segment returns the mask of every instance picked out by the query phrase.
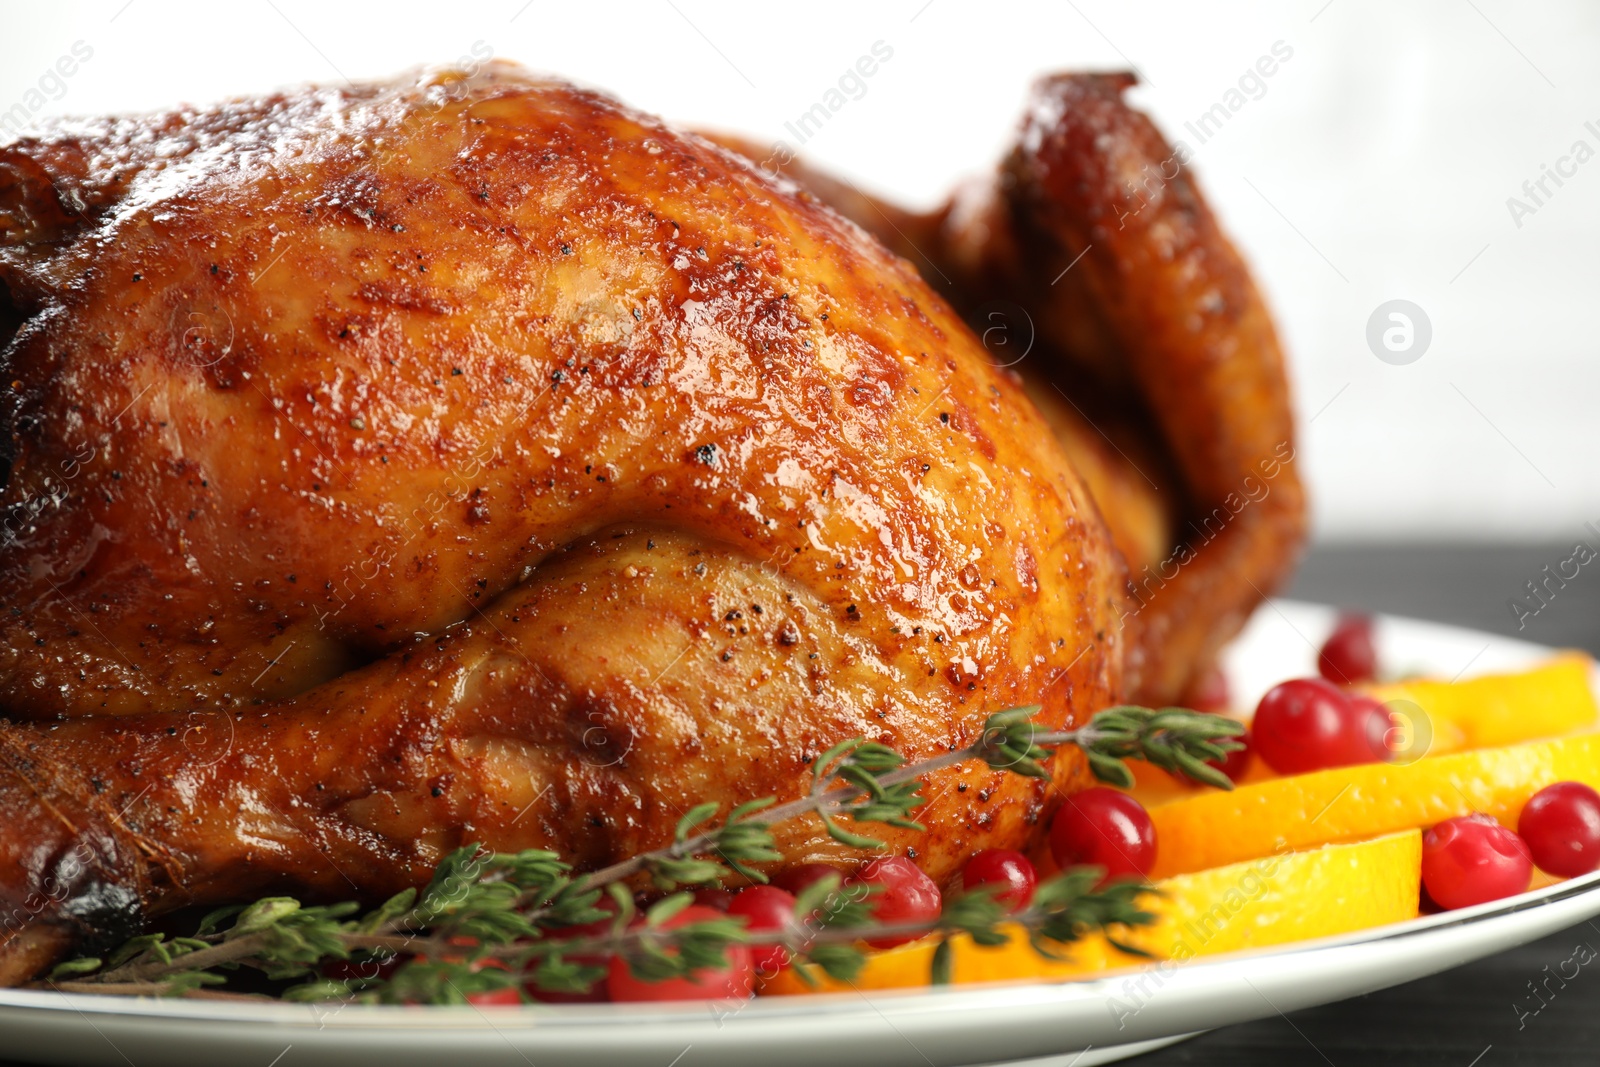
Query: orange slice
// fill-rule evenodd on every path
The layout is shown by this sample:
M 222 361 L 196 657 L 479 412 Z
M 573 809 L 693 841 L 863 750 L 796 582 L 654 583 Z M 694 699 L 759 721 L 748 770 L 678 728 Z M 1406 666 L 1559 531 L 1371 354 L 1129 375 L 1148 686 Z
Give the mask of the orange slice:
M 1339 934 L 1413 918 L 1417 913 L 1420 884 L 1421 834 L 1415 830 L 1366 841 L 1277 856 L 1172 878 L 1157 884 L 1164 898 L 1145 898 L 1144 905 L 1160 917 L 1154 925 L 1126 932 L 1125 939 L 1164 961 L 1180 962 L 1197 957 Z M 1069 961 L 1050 961 L 1033 951 L 1021 929 L 1013 927 L 1008 944 L 983 948 L 962 935 L 952 939 L 953 983 L 1079 978 L 1115 968 L 1145 964 L 1149 961 L 1120 952 L 1098 934 L 1068 946 Z M 849 984 L 821 977 L 814 990 L 789 968 L 766 982 L 763 993 L 780 995 L 925 986 L 929 983 L 934 943 L 922 941 L 870 954 L 862 972 Z
M 1363 691 L 1385 703 L 1400 716 L 1390 737 L 1400 756 L 1444 755 L 1474 749 L 1503 746 L 1593 729 L 1600 720 L 1600 711 L 1591 684 L 1594 662 L 1583 652 L 1564 652 L 1544 663 L 1522 672 L 1481 676 L 1458 682 L 1428 679 L 1362 686 Z M 1180 800 L 1205 787 L 1138 761 L 1128 762 L 1136 781 L 1130 792 L 1148 808 Z M 1239 786 L 1280 778 L 1259 759 L 1253 759 Z
M 1165 877 L 1340 841 L 1355 840 L 1406 829 L 1426 828 L 1442 820 L 1478 811 L 1511 825 L 1529 796 L 1556 781 L 1575 780 L 1600 788 L 1600 733 L 1426 758 L 1408 765 L 1384 763 L 1341 768 L 1281 778 L 1224 791 L 1210 789 L 1150 810 L 1157 834 L 1158 853 L 1153 877 Z
M 1366 691 L 1383 703 L 1408 702 L 1423 711 L 1433 737 L 1425 752 L 1431 755 L 1514 744 L 1533 739 L 1555 737 L 1594 727 L 1600 714 L 1591 685 L 1593 662 L 1587 655 L 1569 651 L 1527 671 L 1510 674 L 1487 675 L 1458 682 L 1423 679 L 1364 687 Z M 1403 724 L 1403 729 L 1416 730 L 1418 726 Z

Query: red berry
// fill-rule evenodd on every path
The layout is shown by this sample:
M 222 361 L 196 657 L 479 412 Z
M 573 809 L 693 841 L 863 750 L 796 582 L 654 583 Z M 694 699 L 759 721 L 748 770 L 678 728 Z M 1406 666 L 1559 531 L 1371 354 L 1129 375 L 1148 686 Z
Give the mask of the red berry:
M 1378 761 L 1382 754 L 1381 742 L 1374 746 L 1374 730 L 1381 726 L 1374 721 L 1372 707 L 1353 703 L 1349 694 L 1321 678 L 1303 678 L 1280 683 L 1261 698 L 1252 725 L 1252 741 L 1256 752 L 1279 774 L 1295 774 Z M 1387 728 L 1387 712 L 1383 712 L 1382 730 Z
M 608 980 L 610 998 L 618 1002 L 733 999 L 751 996 L 754 975 L 749 946 L 740 944 L 729 945 L 726 953 L 728 964 L 725 968 L 696 970 L 687 976 L 652 982 L 634 976 L 627 962 L 619 956 L 611 959 Z M 664 923 L 662 929 L 672 929 L 686 924 L 723 918 L 723 913 L 701 905 L 690 905 Z M 642 925 L 642 918 L 634 925 Z
M 1253 747 L 1249 728 L 1231 739 L 1243 746 L 1228 753 L 1223 759 L 1205 761 L 1218 768 L 1231 781 L 1238 783 L 1249 769 L 1253 755 Z
M 1535 865 L 1550 874 L 1562 877 L 1574 877 L 1594 871 L 1600 864 L 1600 793 L 1581 782 L 1567 781 L 1551 785 L 1539 791 L 1525 804 L 1518 821 L 1518 832 L 1526 842 Z
M 978 852 L 966 862 L 962 874 L 963 888 L 970 891 L 982 886 L 998 887 L 993 899 L 1013 910 L 1020 910 L 1030 903 L 1037 885 L 1037 873 L 1032 863 L 1022 853 L 1004 849 L 989 849 Z
M 930 923 L 937 919 L 942 910 L 942 895 L 937 885 L 910 860 L 901 856 L 889 856 L 870 861 L 852 881 L 856 884 L 877 887 L 880 891 L 868 899 L 877 922 L 885 924 L 914 923 Z M 890 948 L 921 938 L 922 933 L 909 933 L 868 940 L 867 944 L 880 949 Z
M 846 872 L 836 866 L 825 863 L 812 862 L 799 864 L 786 869 L 772 878 L 771 884 L 798 896 L 813 884 L 828 876 L 837 876 L 842 882 L 846 876 Z
M 1182 702 L 1183 706 L 1198 711 L 1215 713 L 1230 710 L 1232 701 L 1230 686 L 1227 677 L 1220 667 L 1213 665 L 1210 669 L 1193 681 Z
M 1528 847 L 1521 838 L 1486 815 L 1473 814 L 1444 821 L 1428 831 L 1423 838 L 1422 878 L 1429 897 L 1444 909 L 1456 909 L 1498 899 L 1525 891 L 1529 884 L 1533 866 Z
M 518 1005 L 524 1002 L 517 985 L 513 984 L 494 989 L 469 992 L 465 994 L 466 1001 L 471 1005 L 486 1006 Z M 472 960 L 469 970 L 474 973 L 487 970 L 506 971 L 510 969 L 505 962 L 492 956 Z M 447 939 L 449 944 L 466 948 L 476 948 L 480 942 L 476 937 L 460 936 Z M 445 962 L 460 963 L 465 961 L 466 955 L 447 954 L 440 957 Z M 416 958 L 419 962 L 427 962 L 427 957 L 419 954 Z
M 753 885 L 734 895 L 727 910 L 729 915 L 746 918 L 748 931 L 755 932 L 792 929 L 796 924 L 795 907 L 796 899 L 793 894 L 771 885 Z M 790 952 L 784 945 L 763 945 L 750 947 L 752 963 L 758 973 L 764 975 L 773 975 L 790 963 Z
M 1399 728 L 1387 706 L 1368 694 L 1350 691 L 1346 695 L 1351 707 L 1351 712 L 1355 718 L 1357 731 L 1365 740 L 1371 761 L 1385 762 L 1401 752 L 1406 744 L 1405 731 Z
M 1064 868 L 1083 865 L 1098 865 L 1106 870 L 1105 881 L 1126 877 L 1144 877 L 1153 867 L 1157 851 L 1155 828 L 1147 812 L 1137 800 L 1127 794 L 1106 787 L 1093 787 L 1069 797 L 1055 815 L 1050 830 L 1050 848 L 1057 863 Z
M 1319 655 L 1318 664 L 1319 673 L 1330 682 L 1342 685 L 1351 685 L 1375 679 L 1377 674 L 1377 655 L 1375 645 L 1373 620 L 1369 615 L 1345 614 L 1340 617 L 1333 631 L 1324 644 Z
M 734 897 L 733 893 L 726 889 L 711 887 L 704 887 L 693 891 L 693 902 L 723 912 L 728 911 Z
M 531 981 L 525 984 L 524 990 L 530 998 L 540 1002 L 561 1004 L 604 1003 L 609 1001 L 608 978 L 602 977 L 585 993 L 566 992 L 542 989 Z M 591 923 L 547 931 L 545 936 L 552 940 L 568 940 L 599 937 L 609 932 L 614 920 L 609 917 Z M 585 954 L 568 958 L 577 963 L 605 966 L 608 961 L 606 956 Z M 610 898 L 603 896 L 595 905 L 598 910 L 614 915 L 616 908 Z

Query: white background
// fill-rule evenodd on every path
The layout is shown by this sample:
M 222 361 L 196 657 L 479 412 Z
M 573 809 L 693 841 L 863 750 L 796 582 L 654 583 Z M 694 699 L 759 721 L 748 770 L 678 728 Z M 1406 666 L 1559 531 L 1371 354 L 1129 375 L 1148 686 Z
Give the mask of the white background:
M 1138 67 L 1147 81 L 1137 96 L 1170 134 L 1190 144 L 1201 179 L 1275 305 L 1290 353 L 1320 540 L 1569 540 L 1600 513 L 1593 410 L 1600 399 L 1595 317 L 1600 268 L 1600 158 L 1589 161 L 1517 226 L 1505 202 L 1582 139 L 1600 153 L 1600 5 L 1585 2 L 1298 0 L 1269 3 L 960 3 L 956 0 L 778 5 L 678 0 L 609 6 L 545 1 L 356 5 L 294 0 L 193 4 L 111 0 L 104 3 L 0 4 L 0 111 L 25 101 L 42 74 L 81 39 L 94 53 L 39 114 L 163 108 L 293 83 L 383 77 L 418 63 L 452 61 L 479 48 L 592 84 L 675 120 L 794 141 L 786 129 L 880 40 L 894 55 L 803 149 L 807 157 L 911 204 L 933 205 L 958 178 L 987 169 L 1008 141 L 1030 80 L 1050 69 Z M 1396 297 L 1417 302 L 1432 320 L 1433 344 L 1415 364 L 1381 363 L 1365 344 L 1366 321 L 1378 304 Z M 1294 55 L 1205 145 L 1184 131 L 1280 40 Z

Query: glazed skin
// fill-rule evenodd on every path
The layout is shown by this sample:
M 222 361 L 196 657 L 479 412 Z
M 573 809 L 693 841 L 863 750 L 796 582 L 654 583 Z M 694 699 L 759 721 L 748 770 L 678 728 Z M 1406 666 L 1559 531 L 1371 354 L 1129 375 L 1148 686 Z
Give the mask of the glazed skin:
M 1124 668 L 1143 639 L 1124 557 L 1091 492 L 1112 501 L 1118 469 L 1074 462 L 1035 403 L 913 267 L 831 208 L 729 151 L 589 92 L 497 64 L 472 77 L 445 73 L 344 90 L 310 90 L 165 115 L 62 123 L 0 147 L 0 333 L 7 476 L 0 494 L 0 767 L 0 980 L 21 981 L 67 949 L 117 938 L 169 909 L 289 891 L 317 899 L 372 898 L 421 881 L 445 851 L 474 840 L 499 850 L 549 846 L 586 869 L 662 844 L 690 804 L 800 794 L 813 757 L 837 740 L 864 735 L 925 757 L 972 741 L 989 711 L 1037 702 L 1049 724 L 1079 722 L 1128 691 Z M 929 777 L 926 833 L 886 835 L 942 881 L 976 848 L 1021 844 L 1083 769 L 1062 757 L 1049 784 L 964 766 Z M 815 823 L 797 822 L 779 837 L 791 860 L 847 858 Z
M 1136 80 L 1129 74 L 1069 74 L 1045 78 L 1035 87 L 1011 151 L 992 175 L 967 183 L 935 213 L 910 213 L 805 165 L 783 147 L 767 148 L 733 136 L 717 139 L 782 174 L 858 223 L 919 268 L 986 339 L 993 361 L 1012 364 L 1093 495 L 1130 570 L 1131 595 L 1118 626 L 1127 635 L 1126 686 L 1130 699 L 1153 705 L 1180 700 L 1197 684 L 1248 614 L 1290 574 L 1305 538 L 1306 502 L 1295 463 L 1295 433 L 1284 361 L 1269 312 L 1246 266 L 1201 196 L 1183 148 L 1168 143 L 1151 121 L 1122 99 Z
M 911 269 L 832 211 L 786 194 L 742 160 L 593 94 L 497 67 L 475 79 L 298 93 L 199 113 L 63 127 L 6 149 L 25 195 L 84 205 L 69 219 L 13 209 L 2 275 L 23 323 L 5 358 L 13 457 L 0 585 L 5 606 L 0 693 L 11 782 L 0 800 L 0 877 L 27 930 L 113 927 L 106 909 L 149 912 L 287 887 L 321 897 L 373 896 L 421 880 L 446 849 L 477 839 L 496 849 L 552 846 L 587 867 L 663 842 L 692 802 L 799 792 L 811 758 L 839 739 L 866 734 L 922 755 L 971 742 L 989 711 L 1036 701 L 1053 724 L 1083 719 L 1119 691 L 1121 567 L 1084 487 L 1015 381 L 991 366 L 966 327 Z M 1050 787 L 994 772 L 951 771 L 934 779 L 918 858 L 941 878 L 982 842 L 1018 842 L 1049 803 Z M 785 843 L 799 859 L 831 852 L 819 825 L 800 825 Z M 101 839 L 87 864 L 76 845 Z

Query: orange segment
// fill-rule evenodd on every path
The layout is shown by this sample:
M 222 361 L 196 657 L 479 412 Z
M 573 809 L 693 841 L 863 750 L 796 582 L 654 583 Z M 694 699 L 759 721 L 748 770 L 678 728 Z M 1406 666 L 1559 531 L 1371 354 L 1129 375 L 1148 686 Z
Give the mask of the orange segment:
M 1487 675 L 1459 682 L 1422 679 L 1364 687 L 1381 702 L 1407 701 L 1421 708 L 1428 718 L 1433 737 L 1427 754 L 1440 755 L 1469 749 L 1486 748 L 1563 735 L 1593 727 L 1600 714 L 1591 685 L 1593 661 L 1582 653 L 1568 651 L 1530 670 L 1512 674 Z
M 1175 961 L 1332 935 L 1410 919 L 1417 914 L 1420 879 L 1421 834 L 1416 830 L 1353 844 L 1336 845 L 1172 878 L 1157 884 L 1166 897 L 1145 899 L 1146 906 L 1160 917 L 1155 925 L 1130 931 L 1126 939 L 1163 960 Z M 1118 951 L 1099 934 L 1069 946 L 1070 961 L 1053 962 L 1033 952 L 1020 928 L 1011 928 L 1012 940 L 1003 946 L 984 948 L 965 937 L 952 938 L 952 981 L 958 983 L 1075 978 L 1148 962 Z M 864 970 L 852 983 L 837 983 L 819 975 L 820 986 L 814 991 L 789 968 L 767 982 L 762 992 L 778 995 L 927 986 L 934 946 L 926 941 L 870 954 Z
M 1409 765 L 1371 764 L 1280 778 L 1227 791 L 1209 790 L 1151 809 L 1159 851 L 1153 877 L 1164 877 L 1339 841 L 1354 840 L 1411 828 L 1426 828 L 1442 820 L 1478 810 L 1510 824 L 1531 794 L 1556 781 L 1575 780 L 1600 788 L 1600 733 L 1426 758 Z
M 1507 674 L 1486 675 L 1457 682 L 1428 679 L 1362 686 L 1362 690 L 1383 702 L 1407 702 L 1425 712 L 1430 739 L 1422 755 L 1443 755 L 1473 749 L 1501 746 L 1566 735 L 1593 728 L 1600 719 L 1600 711 L 1591 684 L 1593 661 L 1584 652 L 1564 652 L 1529 670 Z M 1128 762 L 1136 781 L 1131 793 L 1148 807 L 1181 799 L 1204 787 L 1134 759 Z M 1239 786 L 1279 777 L 1259 759 L 1253 759 Z M 1407 732 L 1418 730 L 1417 724 L 1401 721 L 1395 742 L 1410 745 Z M 1404 703 L 1396 710 L 1407 711 Z

